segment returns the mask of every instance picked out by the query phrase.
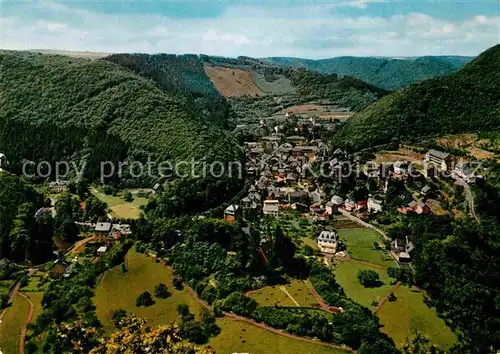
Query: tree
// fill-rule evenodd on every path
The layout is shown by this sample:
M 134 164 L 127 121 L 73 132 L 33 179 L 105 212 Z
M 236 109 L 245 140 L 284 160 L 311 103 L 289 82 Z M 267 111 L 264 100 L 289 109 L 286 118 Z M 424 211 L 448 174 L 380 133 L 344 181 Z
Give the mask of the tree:
M 131 192 L 130 191 L 126 191 L 125 193 L 124 191 L 123 199 L 127 202 L 131 202 L 133 201 L 133 197 Z
M 100 339 L 98 345 L 90 351 L 90 354 L 110 354 L 133 353 L 137 354 L 156 353 L 183 354 L 187 353 L 200 354 L 216 354 L 211 347 L 200 348 L 188 342 L 185 338 L 180 328 L 177 324 L 166 326 L 160 326 L 149 331 L 147 329 L 145 320 L 128 314 L 122 321 L 123 325 L 122 329 L 112 334 L 111 337 L 104 337 Z
M 171 296 L 171 294 L 168 289 L 166 285 L 164 283 L 160 283 L 156 285 L 154 291 L 156 297 L 161 299 L 165 299 Z
M 357 277 L 360 283 L 365 287 L 375 287 L 380 286 L 381 281 L 380 283 L 379 275 L 376 271 L 370 270 L 361 270 L 357 272 Z
M 146 291 L 142 293 L 136 298 L 136 306 L 139 307 L 147 307 L 151 306 L 155 303 L 150 293 Z

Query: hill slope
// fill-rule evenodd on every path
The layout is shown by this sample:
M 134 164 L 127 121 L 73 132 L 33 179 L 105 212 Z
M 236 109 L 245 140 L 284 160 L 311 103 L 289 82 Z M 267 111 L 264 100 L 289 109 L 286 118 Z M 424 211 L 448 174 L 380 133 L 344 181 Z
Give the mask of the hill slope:
M 444 75 L 456 71 L 466 63 L 474 58 L 470 57 L 448 56 L 441 57 L 428 56 L 413 58 L 399 59 L 368 57 L 341 57 L 328 59 L 316 60 L 282 57 L 266 58 L 265 60 L 275 64 L 297 68 L 305 68 L 325 74 L 337 73 L 335 74 L 352 76 L 376 86 L 390 90 L 395 90 L 408 85 L 422 80 Z
M 82 160 L 87 162 L 87 178 L 94 180 L 99 177 L 101 161 L 146 161 L 149 155 L 153 161 L 169 161 L 173 163 L 183 160 L 200 159 L 206 156 L 208 162 L 216 160 L 224 162 L 241 159 L 241 152 L 233 138 L 207 124 L 201 124 L 199 120 L 176 94 L 171 94 L 159 88 L 157 84 L 106 60 L 90 60 L 48 55 L 11 52 L 0 54 L 0 70 L 2 77 L 2 94 L 0 98 L 0 150 L 8 156 L 13 170 L 19 172 L 21 163 L 25 159 L 36 161 L 47 161 L 52 164 L 59 160 L 75 161 L 78 165 Z M 125 174 L 119 183 L 133 185 L 142 184 L 150 185 L 156 178 L 144 177 L 135 179 Z
M 420 136 L 447 133 L 451 134 L 464 132 L 496 130 L 500 128 L 500 44 L 489 49 L 459 71 L 444 77 L 432 79 L 413 85 L 404 90 L 386 96 L 355 115 L 345 124 L 335 136 L 334 145 L 356 150 L 362 148 L 389 142 L 393 140 L 418 138 Z

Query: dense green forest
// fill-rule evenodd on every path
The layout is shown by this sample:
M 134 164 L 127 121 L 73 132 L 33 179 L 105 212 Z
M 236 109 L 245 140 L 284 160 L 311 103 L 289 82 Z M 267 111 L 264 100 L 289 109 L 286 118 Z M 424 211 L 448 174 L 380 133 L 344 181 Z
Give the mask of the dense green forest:
M 12 170 L 19 173 L 23 160 L 47 161 L 53 165 L 60 160 L 72 161 L 79 165 L 84 161 L 87 165 L 85 177 L 92 182 L 99 177 L 101 162 L 138 161 L 145 163 L 149 156 L 153 162 L 168 161 L 172 162 L 198 160 L 227 162 L 242 159 L 242 154 L 235 140 L 228 134 L 218 130 L 209 122 L 202 124 L 197 116 L 181 101 L 176 93 L 171 94 L 159 88 L 158 84 L 106 60 L 93 61 L 60 56 L 10 52 L 1 52 L 0 57 L 0 71 L 2 75 L 2 94 L 0 98 L 0 150 L 9 158 Z M 106 181 L 122 185 L 137 185 L 152 186 L 156 177 L 134 178 L 124 170 L 122 178 Z
M 52 221 L 50 215 L 42 215 L 37 219 L 35 219 L 35 211 L 39 208 L 43 206 L 43 196 L 37 192 L 28 184 L 16 176 L 6 172 L 0 172 L 0 258 L 7 257 L 13 261 L 23 262 L 27 259 L 36 263 L 47 257 L 51 257 L 52 253 Z
M 140 54 L 115 54 L 104 59 L 116 63 L 156 82 L 161 89 L 174 96 L 188 108 L 192 114 L 197 115 L 202 122 L 209 122 L 214 123 L 223 128 L 227 128 L 229 123 L 230 108 L 228 103 L 218 92 L 204 71 L 202 63 L 196 55 L 183 55 L 161 54 L 156 55 Z
M 432 79 L 413 85 L 403 90 L 384 97 L 357 114 L 346 123 L 335 136 L 333 145 L 355 150 L 395 141 L 417 139 L 426 136 L 437 134 L 449 134 L 495 130 L 500 127 L 500 44 L 489 49 L 459 71 L 444 77 Z
M 316 60 L 296 58 L 278 57 L 266 58 L 265 60 L 271 63 L 296 68 L 304 68 L 324 74 L 334 74 L 352 76 L 376 86 L 389 90 L 395 90 L 409 85 L 415 82 L 447 74 L 457 70 L 472 59 L 472 57 L 448 56 L 427 56 L 423 57 L 400 59 L 369 57 L 342 57 L 327 59 Z

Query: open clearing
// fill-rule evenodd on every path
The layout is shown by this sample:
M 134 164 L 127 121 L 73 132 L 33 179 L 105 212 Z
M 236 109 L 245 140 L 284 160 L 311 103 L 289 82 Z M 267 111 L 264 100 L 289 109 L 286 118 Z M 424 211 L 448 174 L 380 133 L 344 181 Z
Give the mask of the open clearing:
M 111 216 L 119 218 L 128 219 L 132 219 L 139 218 L 141 211 L 140 206 L 147 204 L 147 199 L 145 198 L 134 196 L 133 202 L 126 202 L 122 197 L 118 196 L 107 195 L 99 191 L 94 188 L 91 189 L 92 194 L 107 204 L 111 211 Z
M 221 333 L 216 337 L 211 339 L 209 343 L 218 353 L 224 354 L 237 353 L 260 354 L 290 354 L 294 353 L 309 354 L 343 354 L 347 351 L 337 350 L 317 344 L 309 343 L 275 334 L 247 323 L 227 318 L 217 319 L 217 324 L 221 329 Z
M 386 271 L 365 265 L 349 261 L 344 261 L 335 268 L 335 275 L 337 282 L 341 285 L 348 297 L 364 306 L 373 310 L 376 306 L 372 306 L 372 302 L 376 301 L 377 303 L 390 293 L 392 287 L 390 284 L 391 280 Z M 360 284 L 356 274 L 361 270 L 372 270 L 378 273 L 381 281 L 383 283 L 380 287 L 366 288 Z
M 392 338 L 399 349 L 404 345 L 406 337 L 410 336 L 412 328 L 416 328 L 428 336 L 432 344 L 436 345 L 442 349 L 447 350 L 456 342 L 456 338 L 451 330 L 442 319 L 438 317 L 434 309 L 428 307 L 424 302 L 424 297 L 423 292 L 415 288 L 410 288 L 406 286 L 402 286 L 394 292 L 397 298 L 395 302 L 386 302 L 378 312 L 377 314 L 383 327 L 380 329 Z
M 274 114 L 275 115 L 284 115 L 289 112 L 290 112 L 296 115 L 301 115 L 316 116 L 320 118 L 327 119 L 346 119 L 351 117 L 354 114 L 350 112 L 346 112 L 343 110 L 339 110 L 339 108 L 334 106 L 313 104 L 305 104 L 303 105 L 297 105 L 288 107 Z
M 21 333 L 25 326 L 25 321 L 29 311 L 29 305 L 28 300 L 19 295 L 18 295 L 13 298 L 12 305 L 7 310 L 0 324 L 0 350 L 5 354 L 13 354 L 18 353 L 18 346 Z
M 262 306 L 297 306 L 297 302 L 301 307 L 317 307 L 318 303 L 306 284 L 301 280 L 292 280 L 289 284 L 269 286 L 253 292 L 250 296 L 258 302 Z
M 347 251 L 352 258 L 385 267 L 395 266 L 395 263 L 387 252 L 383 250 L 374 250 L 374 242 L 380 243 L 382 240 L 380 235 L 375 231 L 368 228 L 360 229 L 338 230 L 339 238 L 344 241 L 347 247 Z
M 121 273 L 118 266 L 105 273 L 104 278 L 96 291 L 94 301 L 97 307 L 96 312 L 99 319 L 103 324 L 108 333 L 114 330 L 111 316 L 114 310 L 124 309 L 148 320 L 148 325 L 155 326 L 162 324 L 168 324 L 178 320 L 177 308 L 178 304 L 187 304 L 193 314 L 198 314 L 201 306 L 186 290 L 177 290 L 172 286 L 173 272 L 151 258 L 132 249 L 126 255 L 127 272 Z M 149 307 L 135 307 L 136 297 L 144 291 L 149 291 L 153 296 L 155 304 Z M 154 296 L 154 286 L 161 282 L 165 283 L 172 295 L 166 299 L 159 299 Z
M 265 94 L 255 83 L 251 72 L 246 70 L 217 66 L 205 65 L 204 68 L 207 75 L 214 85 L 220 94 L 226 97 L 257 96 L 261 96 Z

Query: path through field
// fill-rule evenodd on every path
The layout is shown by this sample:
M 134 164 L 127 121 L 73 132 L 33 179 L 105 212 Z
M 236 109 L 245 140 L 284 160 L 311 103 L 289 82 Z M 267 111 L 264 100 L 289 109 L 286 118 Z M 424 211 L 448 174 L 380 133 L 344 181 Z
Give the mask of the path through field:
M 284 286 L 280 286 L 280 290 L 281 290 L 286 293 L 287 296 L 295 303 L 297 307 L 300 307 L 300 305 L 292 296 L 285 288 Z
M 31 321 L 33 314 L 34 305 L 30 298 L 26 295 L 22 293 L 19 293 L 19 295 L 27 300 L 29 305 L 29 309 L 28 314 L 25 321 L 25 325 L 21 332 L 21 334 L 19 340 L 19 346 L 18 348 L 19 354 L 24 354 L 25 350 L 25 340 L 26 336 L 27 326 Z

